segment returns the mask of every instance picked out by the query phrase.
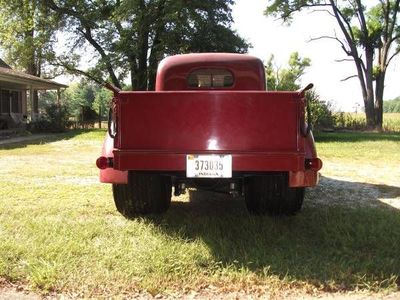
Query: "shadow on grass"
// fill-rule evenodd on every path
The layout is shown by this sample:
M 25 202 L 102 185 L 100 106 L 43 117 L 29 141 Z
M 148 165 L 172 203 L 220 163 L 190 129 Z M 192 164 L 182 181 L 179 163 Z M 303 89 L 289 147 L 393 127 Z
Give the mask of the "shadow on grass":
M 105 134 L 105 129 L 74 129 L 63 133 L 51 134 L 45 135 L 42 137 L 35 138 L 35 135 L 30 136 L 26 136 L 26 140 L 19 141 L 15 142 L 11 142 L 6 144 L 0 144 L 0 149 L 6 150 L 10 150 L 15 149 L 24 148 L 31 145 L 40 145 L 58 141 L 63 140 L 68 140 L 80 135 L 93 132 L 94 133 L 100 132 Z M 37 134 L 39 136 L 43 134 Z M 34 139 L 31 139 L 33 136 Z M 10 139 L 11 141 L 14 139 Z M 25 137 L 20 137 L 23 138 Z
M 205 192 L 190 191 L 190 202 L 173 202 L 170 211 L 162 217 L 151 217 L 151 221 L 157 223 L 164 232 L 172 237 L 187 240 L 200 239 L 206 243 L 212 253 L 214 261 L 225 267 L 233 268 L 239 271 L 245 269 L 259 276 L 272 275 L 313 285 L 328 291 L 353 290 L 357 288 L 378 289 L 390 287 L 399 289 L 400 283 L 400 258 L 399 254 L 400 236 L 400 211 L 379 201 L 379 198 L 400 197 L 400 188 L 334 180 L 330 178 L 323 178 L 320 186 L 308 192 L 304 208 L 297 216 L 289 217 L 251 216 L 246 211 L 243 199 Z M 348 202 L 342 198 L 352 197 L 354 204 L 350 206 Z
M 353 143 L 354 142 L 377 141 L 389 141 L 400 142 L 400 132 L 394 133 L 389 133 L 367 132 L 362 132 L 356 131 L 358 132 L 345 132 L 323 133 L 315 133 L 315 140 L 318 142 L 349 142 Z

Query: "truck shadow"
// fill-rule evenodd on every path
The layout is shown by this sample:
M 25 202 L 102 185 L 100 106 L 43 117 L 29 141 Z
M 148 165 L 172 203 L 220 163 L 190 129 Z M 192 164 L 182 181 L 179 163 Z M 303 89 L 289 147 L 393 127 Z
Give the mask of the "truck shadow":
M 308 191 L 303 209 L 298 215 L 290 217 L 253 216 L 247 213 L 243 199 L 207 192 L 189 191 L 189 201 L 173 201 L 169 212 L 165 216 L 151 218 L 168 235 L 186 240 L 201 239 L 208 247 L 216 263 L 235 268 L 239 271 L 243 269 L 262 277 L 267 274 L 284 278 L 300 280 L 326 290 L 355 289 L 373 285 L 384 286 L 400 286 L 400 263 L 398 246 L 400 245 L 400 210 L 381 201 L 399 205 L 400 187 L 343 181 L 324 177 L 318 187 Z

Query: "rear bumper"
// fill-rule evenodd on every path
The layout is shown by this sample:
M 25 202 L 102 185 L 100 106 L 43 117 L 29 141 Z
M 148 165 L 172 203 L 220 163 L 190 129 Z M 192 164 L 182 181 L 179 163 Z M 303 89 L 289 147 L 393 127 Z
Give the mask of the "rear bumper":
M 305 159 L 303 154 L 295 153 L 286 153 L 282 154 L 270 153 L 236 153 L 232 155 L 233 171 L 243 174 L 257 172 L 288 172 L 289 176 L 289 187 L 309 187 L 314 186 L 318 183 L 319 177 L 317 170 L 305 170 Z M 171 172 L 186 172 L 186 154 L 180 153 L 171 153 L 151 152 L 133 151 L 113 150 L 113 167 L 101 170 L 100 175 L 100 181 L 104 183 L 127 184 L 128 170 Z M 200 151 L 195 154 L 202 154 Z
M 124 150 L 114 150 L 114 169 L 122 171 L 132 170 L 153 171 L 186 171 L 186 153 L 178 153 L 148 152 Z M 278 171 L 304 171 L 305 167 L 305 155 L 291 152 L 279 153 L 252 152 L 250 153 L 232 153 L 232 171 L 249 171 L 253 172 Z M 210 152 L 196 152 L 191 154 L 211 154 Z M 223 153 L 212 152 L 212 154 L 228 154 L 229 153 Z

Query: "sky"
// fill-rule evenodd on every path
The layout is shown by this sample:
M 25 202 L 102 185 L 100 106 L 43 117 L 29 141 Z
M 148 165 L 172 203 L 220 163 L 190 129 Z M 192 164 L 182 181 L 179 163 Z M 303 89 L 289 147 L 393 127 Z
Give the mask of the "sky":
M 305 86 L 309 83 L 313 83 L 315 88 L 322 100 L 331 102 L 336 111 L 360 111 L 364 107 L 358 78 L 353 78 L 343 82 L 343 79 L 356 74 L 354 62 L 335 62 L 338 60 L 347 58 L 337 41 L 324 39 L 310 42 L 310 39 L 326 35 L 334 35 L 341 36 L 341 32 L 334 18 L 323 12 L 303 12 L 296 14 L 290 26 L 284 25 L 281 20 L 271 17 L 266 17 L 263 12 L 267 6 L 268 0 L 236 0 L 232 13 L 234 21 L 233 28 L 253 46 L 249 50 L 249 54 L 253 55 L 266 62 L 273 53 L 277 67 L 285 67 L 292 52 L 298 51 L 301 57 L 307 57 L 311 59 L 311 66 L 307 68 L 306 72 L 302 79 L 302 85 Z M 400 96 L 400 54 L 391 63 L 387 72 L 384 99 L 389 100 Z M 70 76 L 61 76 L 57 80 L 64 83 L 68 83 L 72 80 Z M 376 0 L 365 0 L 366 5 L 371 5 Z
M 358 78 L 342 81 L 343 79 L 356 74 L 354 62 L 335 62 L 338 60 L 347 58 L 337 41 L 324 39 L 310 42 L 309 39 L 327 35 L 332 35 L 336 33 L 339 38 L 341 33 L 334 18 L 323 12 L 303 12 L 296 14 L 291 26 L 283 25 L 281 20 L 271 17 L 264 16 L 263 12 L 267 6 L 267 0 L 237 0 L 233 7 L 234 29 L 253 46 L 248 52 L 266 62 L 273 53 L 278 67 L 285 67 L 291 53 L 297 51 L 301 57 L 307 57 L 311 59 L 311 64 L 303 78 L 302 85 L 306 85 L 310 82 L 314 83 L 315 88 L 323 100 L 331 102 L 336 110 L 347 111 L 359 111 L 363 104 Z M 384 99 L 388 100 L 400 96 L 400 60 L 398 56 L 391 64 L 387 73 Z

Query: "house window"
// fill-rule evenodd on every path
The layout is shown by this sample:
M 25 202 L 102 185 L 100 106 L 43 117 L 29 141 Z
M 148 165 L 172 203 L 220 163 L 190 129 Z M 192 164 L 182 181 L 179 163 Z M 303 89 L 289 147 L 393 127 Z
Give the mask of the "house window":
M 10 113 L 10 92 L 7 90 L 1 90 L 0 97 L 0 113 Z
M 192 72 L 187 78 L 188 86 L 192 88 L 224 88 L 233 86 L 234 80 L 233 75 L 230 71 L 223 69 L 199 69 Z
M 14 113 L 22 113 L 22 105 L 21 92 L 16 91 L 12 91 L 11 94 L 11 112 Z

